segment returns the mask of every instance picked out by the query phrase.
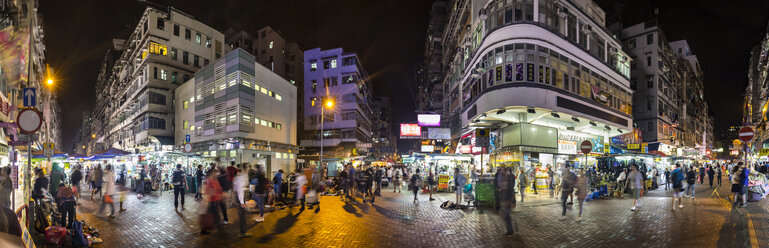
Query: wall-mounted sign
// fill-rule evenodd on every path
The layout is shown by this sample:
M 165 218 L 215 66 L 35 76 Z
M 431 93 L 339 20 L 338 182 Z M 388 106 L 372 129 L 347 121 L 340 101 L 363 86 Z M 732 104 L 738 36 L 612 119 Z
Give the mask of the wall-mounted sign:
M 440 126 L 440 124 L 441 116 L 437 114 L 418 114 L 417 119 L 418 117 L 418 125 L 421 126 Z
M 420 151 L 423 152 L 434 152 L 435 148 L 435 146 L 431 145 L 422 145 Z
M 603 137 L 590 134 L 572 131 L 564 130 L 558 130 L 558 140 L 570 141 L 574 141 L 576 144 L 586 140 L 590 140 L 593 145 L 592 153 L 605 153 L 604 146 Z
M 400 135 L 403 139 L 403 137 L 408 137 L 417 138 L 421 137 L 421 127 L 417 124 L 401 124 L 400 129 Z
M 627 144 L 627 148 L 630 149 L 640 149 L 640 144 Z
M 576 155 L 577 153 L 577 145 L 576 141 L 560 140 L 558 140 L 558 153 L 561 154 L 567 154 Z
M 450 130 L 449 128 L 429 128 L 428 131 L 428 139 L 432 139 L 449 140 L 451 139 L 451 135 Z

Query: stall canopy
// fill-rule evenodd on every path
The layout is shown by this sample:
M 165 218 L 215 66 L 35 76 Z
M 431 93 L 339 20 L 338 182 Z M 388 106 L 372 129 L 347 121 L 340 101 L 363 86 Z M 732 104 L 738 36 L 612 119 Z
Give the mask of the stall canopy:
M 94 157 L 110 157 L 121 156 L 130 154 L 129 152 L 125 151 L 115 148 L 111 148 L 111 149 L 97 153 L 96 153 Z
M 69 154 L 69 157 L 72 158 L 84 158 L 89 157 L 83 154 L 75 153 L 72 154 Z
M 64 157 L 68 157 L 67 154 L 62 151 L 56 150 L 55 149 L 53 157 L 52 155 L 51 157 L 53 158 Z M 44 154 L 42 150 L 37 151 L 32 153 L 32 158 L 46 158 L 46 156 L 44 156 Z

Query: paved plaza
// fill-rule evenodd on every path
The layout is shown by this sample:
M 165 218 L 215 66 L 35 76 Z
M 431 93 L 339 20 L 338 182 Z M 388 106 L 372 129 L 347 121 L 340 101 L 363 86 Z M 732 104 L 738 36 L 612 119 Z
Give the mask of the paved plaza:
M 528 196 L 524 204 L 519 204 L 513 213 L 519 229 L 518 233 L 512 236 L 504 236 L 504 226 L 497 212 L 489 209 L 448 210 L 440 208 L 441 201 L 453 199 L 453 194 L 439 194 L 436 201 L 429 201 L 427 195 L 420 193 L 418 202 L 414 204 L 412 194 L 383 190 L 383 196 L 377 198 L 374 204 L 340 201 L 339 197 L 322 196 L 320 208 L 299 211 L 298 207 L 279 210 L 268 214 L 265 222 L 257 224 L 252 221 L 253 215 L 249 215 L 249 231 L 254 237 L 238 240 L 238 221 L 236 208 L 229 209 L 230 224 L 209 235 L 200 235 L 198 227 L 199 202 L 194 201 L 192 194 L 187 194 L 185 211 L 174 212 L 172 194 L 164 192 L 139 200 L 131 193 L 125 206 L 128 210 L 113 218 L 94 215 L 99 206 L 96 201 L 83 200 L 77 216 L 98 229 L 104 242 L 96 247 L 387 247 L 660 247 L 742 247 L 769 246 L 769 206 L 764 202 L 752 203 L 746 208 L 732 208 L 726 197 L 727 184 L 719 190 L 723 198 L 710 198 L 711 190 L 705 185 L 697 185 L 696 200 L 685 199 L 683 208 L 674 212 L 670 210 L 670 191 L 660 189 L 648 192 L 636 212 L 629 211 L 633 201 L 627 197 L 620 199 L 596 200 L 585 203 L 583 220 L 577 223 L 577 206 L 570 208 L 567 220 L 559 221 L 561 205 L 545 193 Z

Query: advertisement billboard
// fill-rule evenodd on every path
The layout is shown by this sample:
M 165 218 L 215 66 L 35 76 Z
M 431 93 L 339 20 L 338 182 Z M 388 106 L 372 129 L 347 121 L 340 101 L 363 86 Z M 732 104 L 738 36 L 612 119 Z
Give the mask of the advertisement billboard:
M 400 129 L 400 136 L 402 137 L 406 137 L 417 138 L 421 137 L 421 128 L 419 125 L 415 124 L 401 124 Z
M 418 125 L 421 126 L 426 126 L 431 127 L 440 126 L 440 119 L 441 119 L 440 115 L 436 114 L 418 114 Z
M 450 129 L 448 128 L 429 128 L 428 131 L 428 139 L 451 140 L 451 136 Z
M 427 152 L 431 153 L 434 152 L 435 148 L 433 145 L 422 145 L 421 148 L 421 152 Z

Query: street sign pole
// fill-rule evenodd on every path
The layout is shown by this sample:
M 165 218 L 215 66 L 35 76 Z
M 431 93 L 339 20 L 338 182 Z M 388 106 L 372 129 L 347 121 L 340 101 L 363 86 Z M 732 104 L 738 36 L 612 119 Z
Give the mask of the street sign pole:
M 27 210 L 27 228 L 31 230 L 33 221 L 30 221 L 31 211 L 29 210 L 33 208 L 29 207 L 32 206 L 29 193 L 30 192 L 31 176 L 31 152 L 32 134 L 26 136 L 28 137 L 27 144 L 27 149 L 28 155 L 27 160 L 27 166 L 24 173 L 24 200 L 29 201 Z

